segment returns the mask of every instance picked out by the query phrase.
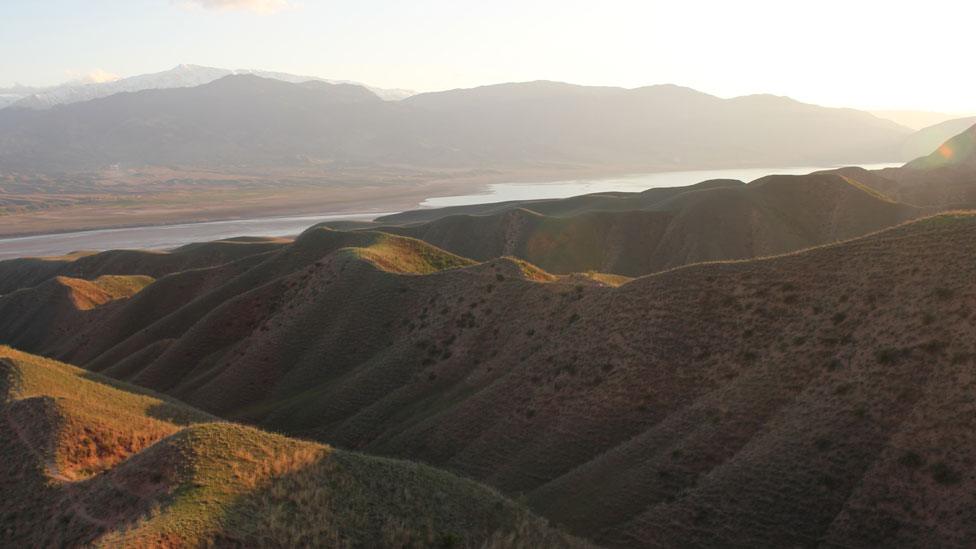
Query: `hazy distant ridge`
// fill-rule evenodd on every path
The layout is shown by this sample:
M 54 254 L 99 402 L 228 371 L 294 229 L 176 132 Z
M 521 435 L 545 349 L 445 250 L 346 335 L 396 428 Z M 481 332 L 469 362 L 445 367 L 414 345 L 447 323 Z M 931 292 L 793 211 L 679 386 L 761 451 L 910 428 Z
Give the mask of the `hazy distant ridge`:
M 145 90 L 193 87 L 209 83 L 226 76 L 238 74 L 249 74 L 294 83 L 313 81 L 362 85 L 384 100 L 399 100 L 415 94 L 410 90 L 377 88 L 346 80 L 334 80 L 311 76 L 296 75 L 279 72 L 244 69 L 234 70 L 194 65 L 183 64 L 166 71 L 140 75 L 104 82 L 94 82 L 74 81 L 55 86 L 35 88 L 21 86 L 0 90 L 0 108 L 8 106 L 37 109 L 49 108 L 57 105 L 68 104 L 104 97 L 123 92 L 133 92 Z
M 401 101 L 383 101 L 364 87 L 347 84 L 292 83 L 250 75 L 232 75 L 198 86 L 123 93 L 48 110 L 0 109 L 0 162 L 16 170 L 97 169 L 110 165 L 164 165 L 264 167 L 335 165 L 513 169 L 528 168 L 658 170 L 704 167 L 837 164 L 897 160 L 908 129 L 861 111 L 820 107 L 781 97 L 762 95 L 723 99 L 682 87 L 668 85 L 631 89 L 581 86 L 552 82 L 517 83 L 417 95 Z

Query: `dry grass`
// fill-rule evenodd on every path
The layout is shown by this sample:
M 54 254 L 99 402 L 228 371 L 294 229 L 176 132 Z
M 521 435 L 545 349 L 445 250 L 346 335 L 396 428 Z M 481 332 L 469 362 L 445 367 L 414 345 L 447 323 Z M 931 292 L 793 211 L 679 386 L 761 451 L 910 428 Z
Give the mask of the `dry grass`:
M 69 298 L 76 308 L 80 310 L 89 310 L 115 300 L 131 297 L 153 282 L 153 277 L 132 275 L 127 276 L 119 275 L 104 275 L 92 281 L 60 276 L 54 279 L 60 284 L 69 289 Z
M 1 347 L 0 362 L 7 399 L 0 407 L 1 485 L 7 498 L 0 505 L 0 542 L 7 546 L 176 547 L 225 545 L 262 546 L 398 547 L 442 545 L 448 541 L 457 546 L 482 546 L 489 538 L 547 540 L 564 547 L 573 542 L 488 488 L 424 466 L 336 451 L 322 444 L 300 441 L 234 424 L 212 422 L 213 418 L 172 400 L 60 363 Z
M 510 258 L 418 276 L 416 267 L 383 269 L 348 250 L 377 244 L 376 234 L 327 232 L 303 235 L 293 248 L 243 274 L 152 328 L 170 339 L 161 355 L 132 370 L 144 382 L 220 413 L 357 449 L 421 460 L 490 482 L 508 494 L 526 493 L 533 508 L 576 532 L 619 547 L 679 541 L 708 546 L 730 539 L 742 545 L 805 545 L 827 536 L 839 544 L 954 543 L 969 535 L 968 420 L 951 418 L 946 409 L 968 413 L 972 361 L 973 267 L 976 215 L 959 212 L 922 220 L 857 239 L 759 260 L 699 264 L 631 280 L 616 287 L 579 277 L 551 277 Z M 314 540 L 337 539 L 333 525 L 355 525 L 356 515 L 315 515 L 318 531 L 287 511 L 315 500 L 324 509 L 361 509 L 352 499 L 331 500 L 344 486 L 325 464 L 341 462 L 342 451 L 254 488 L 234 506 L 247 521 L 286 539 L 315 531 Z M 352 544 L 367 530 L 371 540 L 430 540 L 464 528 L 433 530 L 402 515 L 426 499 L 393 491 L 380 500 L 398 503 L 374 531 L 360 525 L 345 533 Z M 231 532 L 246 542 L 258 533 L 205 523 L 199 532 Z M 888 490 L 898 492 L 912 511 L 881 505 Z M 921 526 L 938 516 L 957 517 L 930 535 Z M 329 493 L 301 489 L 336 482 Z M 909 451 L 920 458 L 898 465 Z M 442 512 L 426 508 L 411 517 Z
M 589 195 L 558 200 L 507 203 L 487 210 L 481 205 L 415 215 L 393 216 L 392 221 L 425 218 L 427 222 L 384 227 L 380 230 L 419 238 L 453 253 L 483 261 L 507 255 L 521 258 L 551 273 L 566 274 L 591 270 L 629 276 L 639 276 L 691 263 L 717 260 L 746 259 L 788 252 L 860 236 L 934 211 L 895 201 L 873 185 L 896 183 L 871 172 L 829 171 L 800 176 L 769 176 L 747 185 L 731 183 L 608 195 Z
M 419 240 L 379 233 L 375 236 L 375 241 L 364 247 L 346 249 L 351 253 L 358 257 L 369 261 L 378 267 L 386 271 L 406 274 L 430 274 L 439 271 L 473 265 L 475 262 L 441 250 Z
M 772 179 L 748 191 L 723 187 L 680 199 L 681 217 L 653 211 L 556 219 L 520 213 L 443 223 L 437 234 L 456 244 L 483 229 L 490 261 L 476 265 L 420 241 L 373 232 L 307 231 L 294 244 L 228 272 L 217 268 L 179 273 L 153 284 L 130 302 L 103 308 L 105 325 L 78 327 L 99 367 L 170 393 L 217 414 L 348 447 L 422 461 L 487 482 L 509 494 L 525 493 L 533 509 L 580 534 L 614 546 L 667 545 L 963 545 L 974 536 L 973 418 L 976 213 L 944 214 L 875 232 L 919 211 L 888 202 L 859 185 L 832 177 Z M 126 515 L 125 540 L 169 539 L 179 531 L 198 539 L 258 546 L 280 538 L 296 544 L 391 545 L 512 541 L 519 528 L 515 511 L 491 515 L 495 492 L 413 464 L 382 462 L 227 424 L 186 427 L 110 469 L 109 477 L 179 462 L 137 518 Z M 601 266 L 638 257 L 627 244 L 685 266 L 630 280 L 602 274 L 555 276 L 509 254 L 532 250 L 553 261 Z M 652 242 L 627 238 L 628 234 L 665 234 Z M 658 270 L 659 264 L 634 262 L 629 267 Z M 217 278 L 197 294 L 196 280 Z M 126 321 L 137 316 L 145 324 L 131 330 Z M 496 517 L 489 525 L 473 517 Z

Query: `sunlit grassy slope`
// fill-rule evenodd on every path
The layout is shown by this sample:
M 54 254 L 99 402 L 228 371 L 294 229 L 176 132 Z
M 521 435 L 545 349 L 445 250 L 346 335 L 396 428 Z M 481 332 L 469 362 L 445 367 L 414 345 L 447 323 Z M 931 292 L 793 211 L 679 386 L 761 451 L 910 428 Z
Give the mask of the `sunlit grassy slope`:
M 454 546 L 521 547 L 571 545 L 575 543 L 491 489 L 430 467 L 402 461 L 365 456 L 225 422 L 165 397 L 70 366 L 3 347 L 0 351 L 0 371 L 4 396 L 0 426 L 0 540 L 4 546 L 196 547 L 205 545 L 360 547 Z

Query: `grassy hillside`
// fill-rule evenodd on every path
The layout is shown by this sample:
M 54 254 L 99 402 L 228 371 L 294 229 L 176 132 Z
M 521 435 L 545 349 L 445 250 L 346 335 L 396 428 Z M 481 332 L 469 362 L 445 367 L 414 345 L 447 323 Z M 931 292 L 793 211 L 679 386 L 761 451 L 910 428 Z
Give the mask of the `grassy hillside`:
M 526 494 L 532 508 L 574 532 L 612 546 L 699 545 L 963 545 L 974 536 L 971 399 L 976 336 L 969 321 L 976 302 L 972 260 L 976 253 L 976 214 L 960 213 L 927 218 L 849 241 L 766 259 L 696 264 L 633 280 L 597 275 L 555 276 L 518 259 L 502 258 L 475 264 L 416 240 L 379 233 L 312 229 L 254 266 L 231 264 L 238 274 L 217 277 L 228 265 L 169 275 L 112 309 L 98 326 L 78 325 L 76 335 L 85 340 L 83 366 L 172 395 L 213 414 L 361 451 L 422 461 L 484 481 L 509 494 Z M 152 292 L 190 286 L 202 276 L 216 281 L 174 306 Z M 755 186 L 769 205 L 793 182 L 774 178 Z M 890 204 L 867 190 L 848 184 L 857 197 Z M 134 329 L 114 317 L 145 319 Z
M 927 169 L 959 165 L 971 165 L 976 163 L 976 125 L 973 125 L 963 132 L 947 141 L 934 152 L 927 156 L 918 159 L 908 164 L 908 168 Z
M 135 295 L 153 282 L 151 277 L 139 275 L 103 275 L 91 281 L 63 276 L 57 276 L 34 287 L 21 289 L 0 297 L 0 342 L 28 349 L 47 348 L 71 337 L 77 327 L 93 322 L 105 316 L 105 310 L 110 305 Z
M 217 265 L 257 255 L 280 248 L 286 241 L 279 239 L 232 239 L 221 241 L 188 245 L 169 252 L 136 250 L 116 250 L 97 253 L 80 252 L 69 256 L 50 258 L 25 258 L 9 260 L 0 262 L 0 294 L 5 294 L 21 288 L 33 287 L 55 276 L 66 276 L 75 278 L 92 279 L 102 275 L 145 275 L 157 278 L 169 273 Z
M 181 546 L 440 546 L 517 547 L 582 545 L 546 527 L 543 522 L 488 488 L 426 466 L 352 453 L 224 422 L 170 399 L 63 364 L 2 347 L 0 351 L 0 385 L 4 391 L 0 427 L 0 541 L 6 546 L 176 547 Z
M 530 201 L 413 212 L 380 218 L 378 230 L 415 237 L 458 254 L 480 260 L 509 255 L 520 257 L 556 274 L 591 270 L 637 276 L 695 262 L 750 258 L 787 252 L 863 235 L 923 214 L 923 209 L 896 202 L 860 180 L 872 180 L 868 171 L 839 173 L 826 172 L 800 176 L 769 176 L 747 184 L 731 181 L 713 181 L 682 188 L 654 189 L 641 193 L 605 193 L 558 200 Z
M 38 270 L 41 261 L 0 263 L 11 291 L 0 298 L 0 340 L 166 395 L 205 411 L 187 419 L 185 406 L 155 395 L 115 398 L 86 384 L 55 383 L 95 394 L 98 405 L 40 382 L 21 383 L 5 407 L 9 460 L 11 490 L 28 494 L 7 511 L 10 539 L 25 542 L 178 543 L 174 531 L 216 543 L 262 545 L 273 537 L 301 545 L 338 539 L 370 546 L 410 538 L 421 545 L 510 535 L 555 536 L 532 519 L 488 490 L 423 467 L 365 457 L 215 421 L 215 417 L 372 454 L 430 464 L 525 498 L 532 510 L 579 535 L 608 546 L 968 546 L 976 537 L 973 417 L 976 212 L 929 213 L 963 204 L 976 185 L 961 145 L 958 164 L 871 172 L 850 168 L 796 177 L 772 176 L 749 183 L 714 181 L 693 187 L 492 205 L 388 218 L 378 227 L 310 228 L 292 242 L 203 244 L 164 254 L 97 254 Z M 281 510 L 294 505 L 325 511 L 308 519 Z M 382 509 L 392 519 L 363 521 L 366 508 Z M 396 486 L 419 486 L 402 492 L 381 481 L 396 469 Z M 73 369 L 75 379 L 108 379 Z M 92 510 L 76 501 L 113 502 Z
M 876 187 L 897 200 L 916 205 L 944 209 L 968 209 L 976 207 L 976 143 L 976 125 L 946 142 L 929 155 L 916 159 L 902 168 L 884 170 L 877 174 L 883 177 L 883 183 Z

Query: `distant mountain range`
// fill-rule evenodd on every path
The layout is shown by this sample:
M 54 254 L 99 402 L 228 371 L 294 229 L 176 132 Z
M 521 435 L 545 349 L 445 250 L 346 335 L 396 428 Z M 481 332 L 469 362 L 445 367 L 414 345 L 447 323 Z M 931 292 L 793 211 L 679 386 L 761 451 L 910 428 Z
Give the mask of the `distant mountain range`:
M 249 74 L 226 76 L 198 86 L 125 92 L 45 110 L 0 109 L 0 165 L 16 170 L 94 170 L 112 165 L 131 166 L 151 165 L 265 167 L 324 165 L 398 166 L 468 168 L 609 167 L 639 171 L 710 167 L 822 165 L 898 160 L 901 146 L 911 130 L 861 111 L 819 107 L 776 96 L 761 95 L 723 99 L 687 88 L 665 85 L 633 89 L 579 86 L 554 82 L 517 83 L 415 95 L 399 101 L 383 101 L 376 92 L 360 86 L 319 81 L 296 83 Z
M 336 84 L 351 84 L 362 85 L 384 100 L 400 100 L 415 93 L 409 90 L 376 88 L 350 81 L 325 79 L 320 77 L 296 75 L 278 72 L 244 69 L 234 70 L 186 64 L 181 64 L 169 70 L 103 82 L 74 81 L 51 87 L 38 87 L 16 86 L 0 90 L 0 109 L 9 106 L 34 109 L 45 109 L 58 105 L 69 104 L 104 97 L 123 92 L 133 92 L 145 90 L 193 87 L 209 83 L 226 76 L 238 74 L 247 74 L 289 82 L 298 83 L 309 81 L 318 81 Z
M 889 110 L 887 111 L 868 111 L 880 118 L 887 119 L 914 130 L 919 130 L 951 120 L 960 118 L 964 116 L 960 114 L 952 114 L 936 112 L 922 111 Z

